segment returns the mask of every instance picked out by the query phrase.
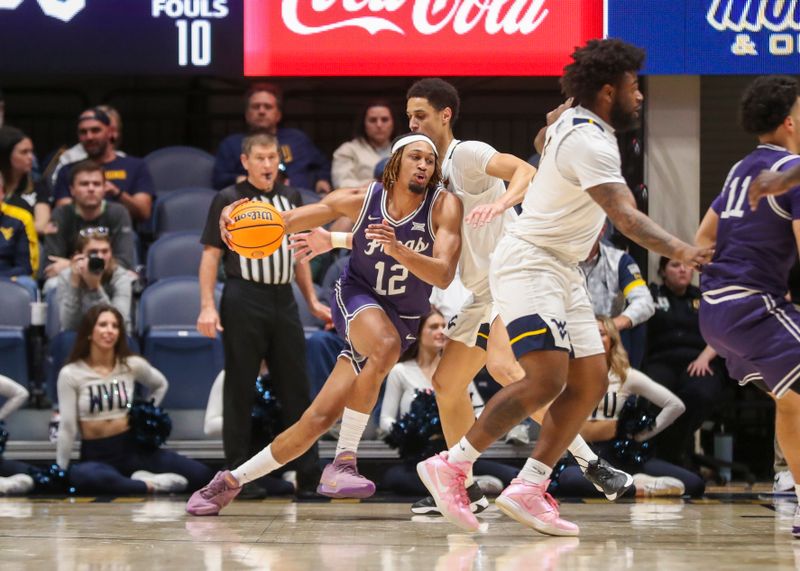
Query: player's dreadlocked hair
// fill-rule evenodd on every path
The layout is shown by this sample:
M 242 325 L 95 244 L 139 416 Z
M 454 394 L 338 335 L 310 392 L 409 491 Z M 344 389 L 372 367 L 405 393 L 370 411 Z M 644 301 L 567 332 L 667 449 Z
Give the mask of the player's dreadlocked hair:
M 752 134 L 761 135 L 772 132 L 781 125 L 795 103 L 799 94 L 797 81 L 793 77 L 772 75 L 758 77 L 745 89 L 740 104 L 740 122 L 745 131 Z
M 645 56 L 645 52 L 639 48 L 617 39 L 589 40 L 585 47 L 576 48 L 571 57 L 575 60 L 566 66 L 561 81 L 562 90 L 567 97 L 574 97 L 577 102 L 584 106 L 591 106 L 594 102 L 598 93 L 603 86 L 607 84 L 617 86 L 626 72 L 636 73 L 641 69 Z
M 391 155 L 385 167 L 381 181 L 386 189 L 391 189 L 399 177 L 402 158 L 407 148 L 407 145 L 402 147 L 396 152 Z M 440 160 L 436 160 L 433 173 L 427 187 L 427 191 L 435 191 L 442 179 Z

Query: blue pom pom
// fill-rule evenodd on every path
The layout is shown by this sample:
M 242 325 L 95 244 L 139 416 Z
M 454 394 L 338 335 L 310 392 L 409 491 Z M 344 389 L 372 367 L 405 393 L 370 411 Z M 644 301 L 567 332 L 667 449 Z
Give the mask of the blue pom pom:
M 269 383 L 270 379 L 267 375 L 259 377 L 256 381 L 256 398 L 251 413 L 252 427 L 253 437 L 255 442 L 268 442 L 273 440 L 281 432 L 282 428 L 281 404 L 275 396 Z
M 397 449 L 402 459 L 409 461 L 415 461 L 429 456 L 445 449 L 445 442 L 438 410 L 434 393 L 430 390 L 417 390 L 408 412 L 395 422 L 389 434 L 385 437 L 385 441 L 393 448 Z
M 4 453 L 6 445 L 9 435 L 4 421 L 0 421 L 0 457 Z
M 34 493 L 56 495 L 67 494 L 75 494 L 75 488 L 69 485 L 68 470 L 63 470 L 56 464 L 52 464 L 46 469 L 32 467 L 28 472 L 34 481 Z
M 145 449 L 156 449 L 165 443 L 171 433 L 172 423 L 170 418 L 164 409 L 154 404 L 154 400 L 152 398 L 149 402 L 141 401 L 134 402 L 129 411 L 129 424 L 137 443 Z

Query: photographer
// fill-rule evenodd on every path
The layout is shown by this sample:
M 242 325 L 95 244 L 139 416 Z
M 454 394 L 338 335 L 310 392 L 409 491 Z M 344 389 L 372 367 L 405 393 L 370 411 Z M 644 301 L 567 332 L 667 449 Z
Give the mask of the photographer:
M 102 228 L 86 228 L 81 230 L 76 244 L 78 252 L 70 259 L 70 266 L 59 274 L 57 298 L 60 304 L 60 321 L 62 330 L 73 330 L 77 328 L 88 309 L 100 303 L 110 304 L 119 310 L 124 319 L 126 331 L 130 332 L 130 320 L 133 279 L 128 271 L 118 265 L 114 257 L 109 236 Z

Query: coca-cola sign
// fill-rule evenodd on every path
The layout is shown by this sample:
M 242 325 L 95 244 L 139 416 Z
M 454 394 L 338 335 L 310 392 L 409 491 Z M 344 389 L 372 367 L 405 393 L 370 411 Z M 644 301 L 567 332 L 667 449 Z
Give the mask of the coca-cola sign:
M 247 76 L 363 75 L 475 75 L 494 76 L 527 75 L 559 75 L 575 46 L 603 34 L 603 0 L 245 0 L 244 45 L 244 71 Z

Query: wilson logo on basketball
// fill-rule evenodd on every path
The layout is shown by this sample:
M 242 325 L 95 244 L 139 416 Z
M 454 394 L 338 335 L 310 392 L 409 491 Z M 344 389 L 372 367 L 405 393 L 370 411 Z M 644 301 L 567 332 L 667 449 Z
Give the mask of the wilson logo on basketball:
M 252 211 L 245 212 L 238 215 L 233 218 L 236 223 L 244 219 L 249 219 L 252 221 L 271 221 L 274 219 L 272 213 L 268 211 L 254 211 L 250 210 Z
M 603 35 L 603 0 L 283 0 L 277 1 L 245 0 L 244 75 L 496 75 L 559 75 L 575 46 Z M 309 49 L 308 36 L 313 36 L 313 49 Z

